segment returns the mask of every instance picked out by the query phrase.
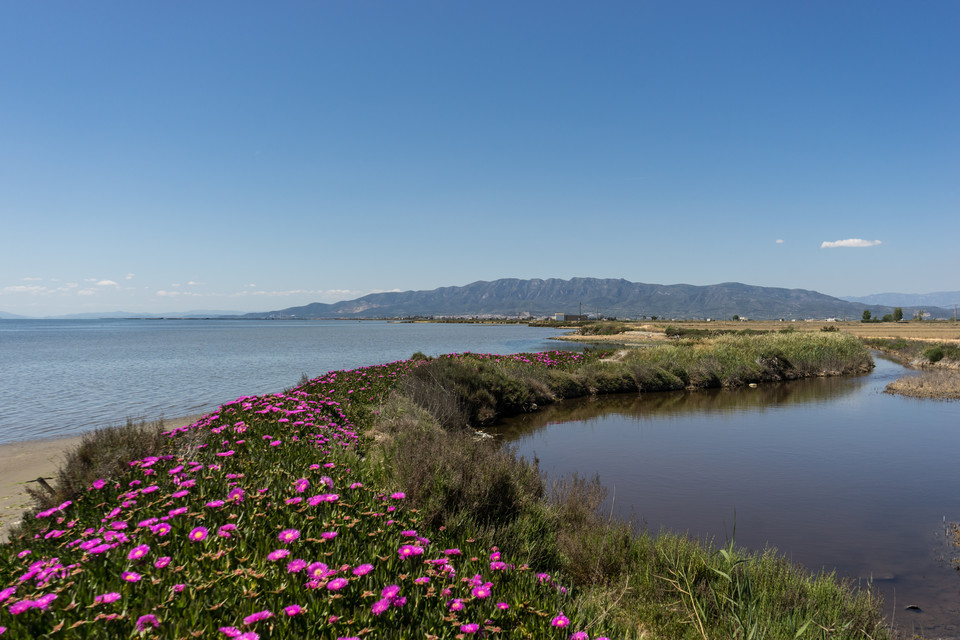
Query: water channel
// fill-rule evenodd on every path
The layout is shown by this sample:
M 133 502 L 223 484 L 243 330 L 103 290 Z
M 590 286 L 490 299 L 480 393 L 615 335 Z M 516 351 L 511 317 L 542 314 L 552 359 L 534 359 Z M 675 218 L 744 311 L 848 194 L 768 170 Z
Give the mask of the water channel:
M 960 555 L 946 537 L 947 523 L 960 520 L 960 402 L 908 399 L 882 393 L 887 383 L 910 371 L 875 354 L 876 368 L 869 375 L 799 381 L 738 390 L 641 394 L 565 401 L 538 412 L 511 419 L 492 430 L 511 442 L 523 457 L 537 457 L 550 478 L 576 472 L 589 478 L 597 474 L 612 496 L 615 512 L 654 533 L 664 528 L 722 544 L 735 532 L 736 545 L 757 550 L 774 546 L 782 555 L 815 571 L 832 571 L 879 590 L 884 596 L 888 620 L 907 635 L 916 633 L 928 638 L 960 638 L 960 576 L 950 560 Z

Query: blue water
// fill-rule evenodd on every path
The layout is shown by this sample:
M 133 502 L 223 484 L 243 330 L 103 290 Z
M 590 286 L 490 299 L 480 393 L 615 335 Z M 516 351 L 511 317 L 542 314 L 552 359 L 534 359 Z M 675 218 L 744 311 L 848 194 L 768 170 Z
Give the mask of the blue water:
M 508 420 L 496 430 L 527 458 L 538 457 L 541 469 L 555 477 L 576 472 L 588 478 L 597 474 L 615 497 L 612 511 L 655 532 L 665 529 L 723 543 L 734 535 L 737 544 L 760 551 L 771 545 L 782 555 L 815 571 L 825 570 L 875 588 L 884 596 L 888 620 L 907 636 L 960 639 L 960 578 L 951 561 L 960 551 L 947 542 L 947 523 L 960 521 L 960 402 L 911 399 L 882 393 L 887 383 L 913 371 L 879 357 L 870 375 L 806 380 L 739 390 L 636 394 L 570 401 Z
M 332 370 L 348 369 L 409 358 L 417 350 L 429 355 L 457 352 L 510 353 L 564 348 L 565 343 L 547 340 L 558 330 L 514 325 L 429 324 L 341 321 L 167 320 L 0 320 L 0 443 L 75 435 L 102 425 L 123 423 L 127 418 L 152 420 L 162 416 L 169 418 L 204 413 L 240 396 L 276 392 L 297 385 L 303 373 L 313 378 Z

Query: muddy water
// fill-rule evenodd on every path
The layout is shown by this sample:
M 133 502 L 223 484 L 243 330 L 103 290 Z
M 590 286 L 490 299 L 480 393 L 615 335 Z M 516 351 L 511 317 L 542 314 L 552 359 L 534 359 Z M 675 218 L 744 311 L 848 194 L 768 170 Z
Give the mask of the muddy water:
M 888 619 L 905 634 L 920 633 L 929 638 L 960 638 L 960 577 L 949 561 L 960 553 L 946 540 L 945 523 L 960 520 L 960 403 L 910 399 L 882 394 L 886 383 L 906 373 L 900 365 L 879 358 L 872 374 L 857 377 L 809 380 L 734 391 L 659 393 L 566 401 L 540 412 L 509 420 L 494 430 L 516 445 L 521 455 L 539 458 L 542 469 L 554 477 L 575 471 L 589 477 L 597 474 L 615 497 L 613 508 L 623 518 L 632 518 L 653 533 L 664 528 L 723 543 L 734 533 L 737 545 L 758 550 L 770 547 L 812 570 L 832 571 L 878 589 L 884 595 Z

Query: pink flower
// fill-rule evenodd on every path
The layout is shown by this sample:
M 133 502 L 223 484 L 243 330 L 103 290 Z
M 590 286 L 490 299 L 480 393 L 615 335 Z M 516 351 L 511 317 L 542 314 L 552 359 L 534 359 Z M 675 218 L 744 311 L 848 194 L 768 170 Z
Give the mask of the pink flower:
M 121 579 L 128 582 L 136 582 L 141 579 L 141 575 L 135 572 L 125 572 L 127 571 L 121 573 Z
M 159 557 L 154 563 L 155 568 L 165 568 L 171 562 L 171 557 L 167 556 Z
M 464 633 L 468 633 L 472 634 L 478 632 L 480 627 L 477 623 L 471 623 L 465 624 L 460 626 L 460 631 Z
M 354 568 L 352 573 L 357 576 L 362 576 L 367 574 L 371 572 L 374 568 L 372 564 L 362 564 Z
M 143 631 L 151 627 L 159 627 L 159 622 L 154 614 L 147 614 L 139 617 L 136 623 L 136 627 L 138 631 Z
M 405 493 L 401 492 L 396 492 L 389 496 L 393 499 L 405 499 Z
M 417 556 L 422 555 L 424 551 L 423 548 L 415 545 L 402 545 L 398 551 L 399 556 L 402 558 L 408 558 Z
M 128 553 L 127 558 L 129 560 L 134 560 L 139 559 L 146 555 L 150 549 L 149 545 L 143 544 L 135 547 Z
M 387 610 L 391 604 L 390 600 L 385 599 L 381 599 L 376 602 L 372 605 L 371 610 L 373 614 L 378 616 Z
M 344 578 L 337 578 L 330 581 L 327 585 L 327 589 L 333 591 L 337 591 L 343 588 L 348 585 L 349 581 Z
M 500 602 L 495 605 L 499 610 L 507 610 L 511 607 L 508 603 L 504 602 Z
M 337 537 L 338 533 L 335 531 L 331 531 L 327 532 L 324 532 L 321 534 L 321 538 L 327 540 Z
M 297 493 L 303 493 L 310 485 L 309 480 L 305 478 L 297 479 L 294 484 L 294 488 Z
M 195 528 L 188 534 L 188 538 L 192 541 L 202 541 L 206 539 L 208 534 L 208 528 L 200 526 Z
M 286 549 L 278 549 L 269 553 L 267 557 L 268 560 L 273 561 L 279 560 L 284 558 L 290 555 L 290 551 Z
M 244 618 L 244 624 L 249 625 L 262 620 L 270 618 L 273 616 L 273 613 L 268 610 L 265 610 L 252 614 Z
M 94 604 L 106 604 L 111 603 L 121 598 L 121 594 L 116 592 L 109 592 L 96 596 L 94 600 Z
M 299 605 L 294 604 L 284 607 L 284 612 L 288 617 L 292 617 L 300 614 L 303 612 L 303 608 Z
M 279 541 L 283 543 L 289 543 L 297 540 L 300 536 L 300 532 L 295 529 L 288 529 L 281 531 L 278 537 Z
M 296 559 L 289 562 L 287 566 L 287 571 L 290 573 L 297 573 L 303 570 L 307 565 L 306 561 L 301 559 Z
M 567 627 L 570 623 L 569 619 L 561 613 L 551 620 L 551 625 L 555 627 L 562 628 Z

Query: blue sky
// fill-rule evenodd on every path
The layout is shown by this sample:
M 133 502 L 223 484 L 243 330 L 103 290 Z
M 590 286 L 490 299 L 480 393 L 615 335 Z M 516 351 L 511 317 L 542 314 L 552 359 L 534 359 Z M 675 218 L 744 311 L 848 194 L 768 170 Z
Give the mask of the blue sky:
M 37 316 L 93 311 L 267 310 L 357 297 L 373 291 L 427 289 L 506 277 L 613 277 L 658 284 L 740 282 L 844 295 L 960 290 L 960 81 L 960 4 L 954 1 L 694 2 L 345 2 L 22 2 L 0 3 L 0 311 Z

